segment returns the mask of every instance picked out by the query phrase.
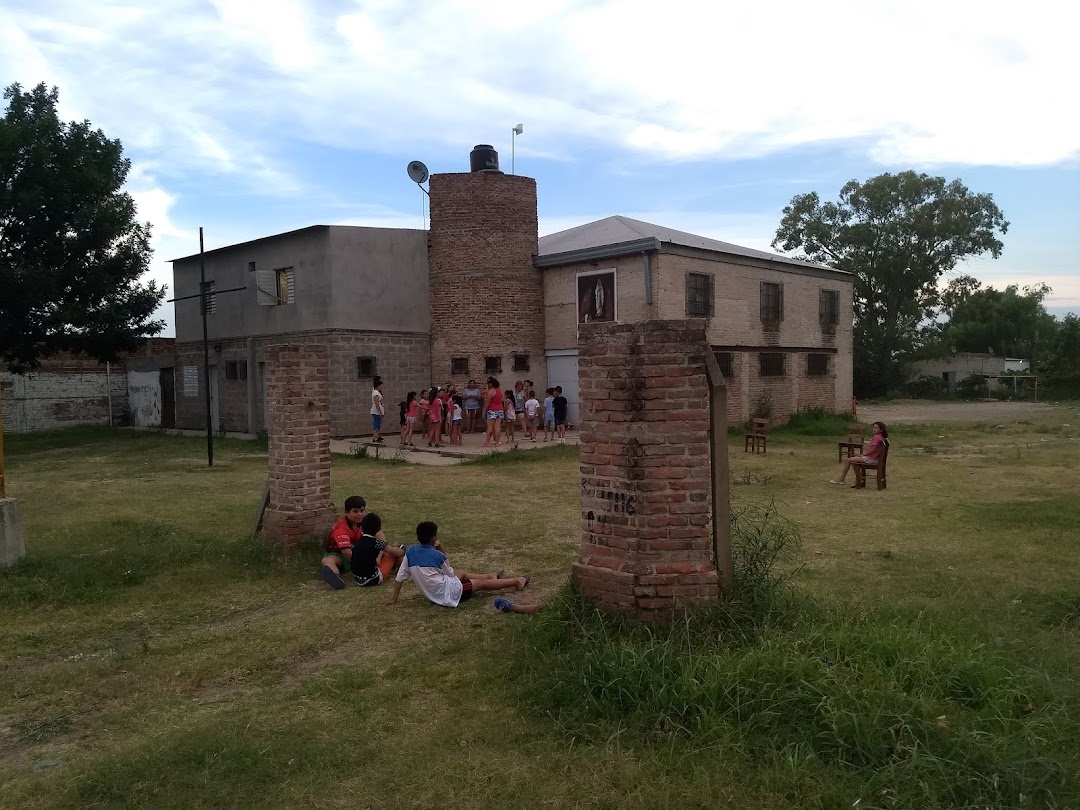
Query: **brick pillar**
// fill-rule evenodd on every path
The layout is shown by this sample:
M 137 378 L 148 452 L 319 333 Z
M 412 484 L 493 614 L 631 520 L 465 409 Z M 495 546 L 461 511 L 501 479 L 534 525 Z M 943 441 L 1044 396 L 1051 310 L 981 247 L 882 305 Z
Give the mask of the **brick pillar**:
M 335 521 L 335 510 L 331 500 L 329 435 L 329 357 L 327 347 L 320 345 L 278 345 L 267 348 L 265 355 L 265 384 L 269 410 L 268 438 L 269 448 L 269 503 L 263 519 L 263 534 L 270 539 L 291 544 L 312 536 L 325 534 Z
M 581 399 L 581 468 L 582 542 L 578 560 L 573 567 L 574 580 L 599 606 L 647 620 L 662 617 L 682 606 L 719 600 L 719 582 L 712 558 L 709 389 L 704 356 L 708 349 L 703 320 L 581 325 L 579 333 L 579 380 Z

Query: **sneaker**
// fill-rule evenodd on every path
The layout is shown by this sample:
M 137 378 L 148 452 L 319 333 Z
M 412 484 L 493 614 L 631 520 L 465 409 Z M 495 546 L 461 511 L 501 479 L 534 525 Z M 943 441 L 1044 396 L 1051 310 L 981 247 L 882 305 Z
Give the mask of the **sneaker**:
M 335 590 L 340 590 L 345 588 L 345 583 L 337 572 L 328 565 L 322 565 L 320 572 L 320 576 L 323 581 Z
M 508 613 L 512 612 L 513 602 L 507 598 L 499 596 L 494 598 L 494 607 L 501 612 Z

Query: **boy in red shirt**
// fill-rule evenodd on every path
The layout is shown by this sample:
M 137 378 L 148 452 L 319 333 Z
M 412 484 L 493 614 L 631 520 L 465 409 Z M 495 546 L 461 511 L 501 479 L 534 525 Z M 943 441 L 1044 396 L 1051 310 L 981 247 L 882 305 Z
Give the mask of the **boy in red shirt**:
M 366 505 L 365 499 L 359 496 L 349 496 L 344 503 L 345 515 L 330 530 L 325 555 L 321 562 L 320 578 L 337 591 L 346 586 L 340 574 L 351 572 L 352 551 L 354 543 L 361 539 L 363 532 L 361 525 L 365 515 Z M 385 566 L 384 576 L 388 576 L 393 569 L 395 560 L 391 555 L 380 554 L 378 564 L 381 571 Z M 379 529 L 374 536 L 385 543 L 385 534 Z

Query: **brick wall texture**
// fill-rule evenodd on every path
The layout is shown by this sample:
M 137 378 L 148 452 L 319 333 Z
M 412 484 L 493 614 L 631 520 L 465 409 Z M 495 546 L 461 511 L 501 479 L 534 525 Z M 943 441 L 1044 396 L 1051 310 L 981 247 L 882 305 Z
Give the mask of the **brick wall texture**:
M 451 358 L 468 358 L 468 378 L 486 379 L 485 357 L 501 357 L 502 372 L 494 375 L 503 381 L 527 377 L 542 389 L 546 379 L 543 274 L 532 263 L 538 248 L 537 196 L 535 179 L 492 172 L 434 174 L 430 181 L 430 214 L 429 249 L 431 311 L 431 374 L 436 381 L 451 380 Z M 529 371 L 513 371 L 513 354 L 528 354 Z M 453 374 L 455 382 L 465 378 Z
M 645 620 L 667 616 L 684 606 L 718 600 L 720 583 L 712 560 L 711 477 L 705 321 L 691 320 L 583 325 L 580 331 L 579 373 L 581 400 L 581 549 L 573 569 L 574 580 L 601 607 Z
M 321 345 L 286 345 L 274 346 L 266 352 L 266 386 L 270 417 L 268 434 L 269 502 L 263 521 L 263 537 L 278 542 L 292 544 L 312 536 L 323 536 L 333 524 L 336 513 L 331 499 L 329 406 L 330 388 L 328 348 Z
M 411 390 L 418 390 L 431 384 L 429 361 L 430 342 L 427 333 L 390 333 L 386 332 L 334 330 L 250 339 L 251 347 L 247 340 L 226 340 L 213 344 L 222 348 L 211 350 L 211 360 L 218 384 L 220 428 L 229 431 L 256 433 L 266 428 L 265 364 L 267 352 L 277 345 L 322 345 L 328 350 L 330 398 L 329 407 L 330 432 L 333 438 L 371 434 L 370 400 L 373 378 L 359 375 L 358 357 L 375 357 L 375 372 L 383 378 L 387 425 L 392 432 L 397 426 L 397 404 Z M 201 343 L 188 343 L 177 346 L 176 389 L 177 428 L 205 429 L 203 354 Z M 249 391 L 253 401 L 254 424 L 248 424 L 249 381 L 226 378 L 227 363 L 239 361 L 248 362 L 247 374 L 254 377 Z M 194 396 L 186 396 L 184 384 L 184 367 L 198 368 L 198 385 Z

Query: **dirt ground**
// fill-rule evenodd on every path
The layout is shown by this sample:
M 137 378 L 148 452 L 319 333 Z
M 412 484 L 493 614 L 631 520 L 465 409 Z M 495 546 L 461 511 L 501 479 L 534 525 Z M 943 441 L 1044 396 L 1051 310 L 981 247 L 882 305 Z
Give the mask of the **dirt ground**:
M 1052 404 L 1048 403 L 991 401 L 955 402 L 936 402 L 909 400 L 862 406 L 858 408 L 858 419 L 865 421 L 881 421 L 887 424 L 913 424 L 959 422 L 997 421 L 1001 422 L 1055 418 L 1060 415 L 1064 422 L 1077 422 L 1080 418 L 1080 410 L 1076 404 Z

